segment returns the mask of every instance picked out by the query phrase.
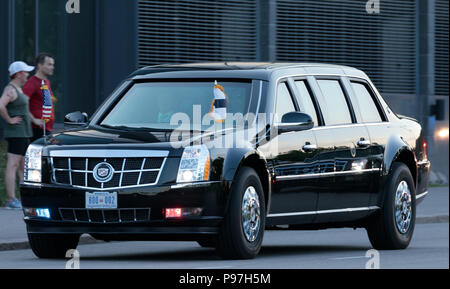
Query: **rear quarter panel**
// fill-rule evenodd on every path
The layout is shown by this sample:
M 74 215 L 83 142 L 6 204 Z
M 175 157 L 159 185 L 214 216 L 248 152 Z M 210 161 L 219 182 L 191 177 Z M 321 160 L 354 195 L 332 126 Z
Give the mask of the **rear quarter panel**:
M 428 174 L 427 167 L 421 169 L 419 164 L 423 163 L 427 163 L 426 155 L 423 150 L 423 133 L 420 124 L 412 120 L 406 119 L 395 119 L 392 121 L 383 123 L 376 125 L 367 125 L 368 128 L 374 152 L 373 167 L 381 168 L 379 180 L 375 182 L 375 188 L 371 197 L 370 202 L 370 206 L 380 206 L 383 202 L 383 193 L 384 187 L 389 177 L 393 163 L 406 156 L 411 162 L 413 167 L 411 171 L 416 184 L 416 194 L 421 194 L 427 190 L 428 178 Z

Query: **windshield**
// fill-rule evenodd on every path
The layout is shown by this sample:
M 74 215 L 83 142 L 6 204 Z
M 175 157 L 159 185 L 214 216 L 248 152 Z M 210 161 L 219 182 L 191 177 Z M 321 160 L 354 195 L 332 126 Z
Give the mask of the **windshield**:
M 251 82 L 161 82 L 137 83 L 129 90 L 104 118 L 100 125 L 105 127 L 126 128 L 134 128 L 177 129 L 180 124 L 180 117 L 183 122 L 189 121 L 189 125 L 197 124 L 203 128 L 223 119 L 238 113 L 244 115 L 248 114 L 252 86 Z

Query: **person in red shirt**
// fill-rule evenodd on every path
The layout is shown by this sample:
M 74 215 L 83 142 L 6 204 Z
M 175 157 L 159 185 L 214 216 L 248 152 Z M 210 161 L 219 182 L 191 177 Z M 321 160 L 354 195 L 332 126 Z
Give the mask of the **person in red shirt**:
M 51 134 L 55 120 L 54 107 L 53 103 L 55 99 L 51 87 L 49 78 L 54 74 L 55 64 L 54 58 L 50 54 L 42 53 L 36 57 L 36 73 L 27 81 L 23 87 L 23 93 L 29 97 L 29 105 L 31 114 L 38 119 L 42 119 L 43 103 L 43 98 L 41 88 L 42 80 L 44 80 L 46 85 L 47 85 L 52 96 L 52 106 L 53 108 L 51 120 L 45 125 L 47 135 Z M 32 124 L 33 136 L 29 141 L 33 142 L 43 136 L 43 128 Z

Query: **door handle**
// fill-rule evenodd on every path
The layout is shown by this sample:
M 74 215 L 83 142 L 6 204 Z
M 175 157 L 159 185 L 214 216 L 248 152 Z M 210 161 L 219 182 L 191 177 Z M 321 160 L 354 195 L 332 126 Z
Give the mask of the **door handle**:
M 360 141 L 357 142 L 357 145 L 360 147 L 367 147 L 371 145 L 371 142 L 368 140 L 363 139 L 365 138 L 361 138 Z
M 317 150 L 317 145 L 308 143 L 306 143 L 302 148 L 304 151 L 309 152 Z

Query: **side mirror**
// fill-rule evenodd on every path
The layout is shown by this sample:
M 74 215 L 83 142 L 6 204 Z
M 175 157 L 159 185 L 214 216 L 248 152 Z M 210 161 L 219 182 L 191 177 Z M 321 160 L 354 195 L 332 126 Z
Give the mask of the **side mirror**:
M 282 133 L 299 131 L 303 131 L 311 129 L 314 127 L 314 123 L 311 116 L 307 114 L 298 112 L 292 112 L 285 114 L 282 118 L 282 122 L 277 124 L 276 125 L 280 134 Z
M 73 112 L 66 115 L 64 120 L 64 124 L 70 126 L 82 126 L 88 123 L 88 117 L 87 113 L 83 113 L 78 111 L 79 112 Z

